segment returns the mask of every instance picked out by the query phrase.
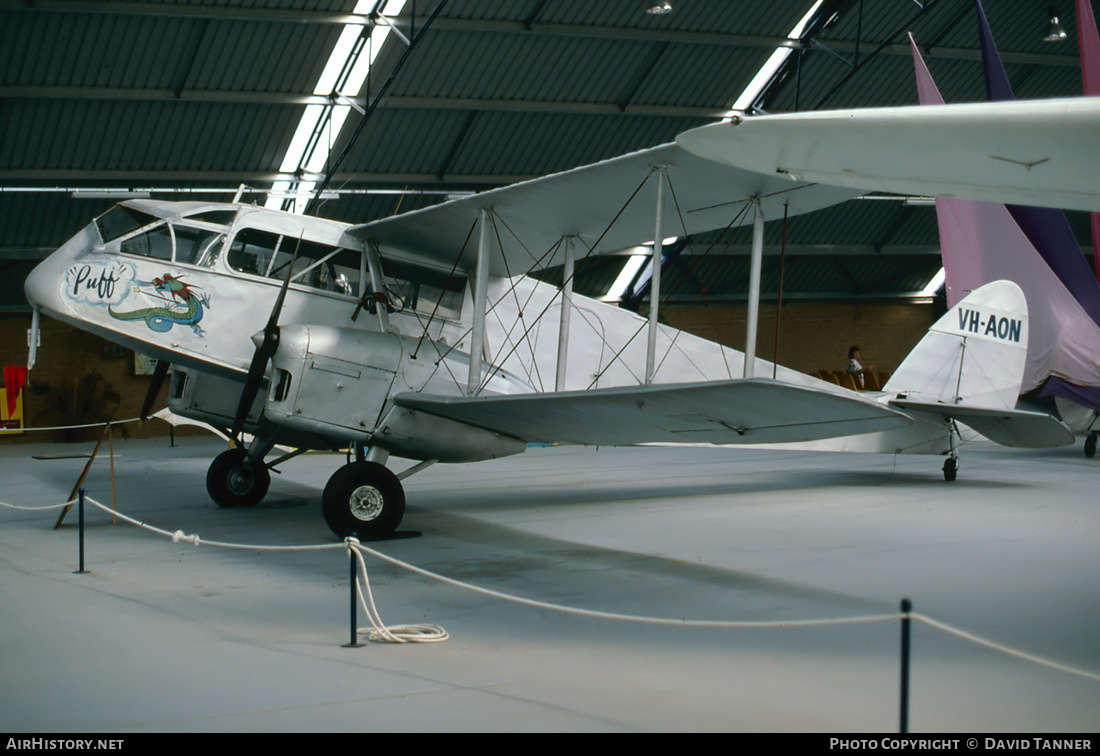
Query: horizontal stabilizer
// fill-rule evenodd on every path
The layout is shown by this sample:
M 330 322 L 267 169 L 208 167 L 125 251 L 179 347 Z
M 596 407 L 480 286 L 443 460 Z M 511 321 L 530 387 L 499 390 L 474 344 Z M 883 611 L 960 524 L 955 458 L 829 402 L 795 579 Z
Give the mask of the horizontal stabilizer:
M 805 441 L 900 428 L 913 423 L 907 415 L 878 403 L 851 396 L 764 379 L 747 379 L 700 383 L 620 387 L 585 391 L 470 397 L 447 397 L 408 393 L 395 395 L 394 402 L 400 406 L 501 433 L 530 442 L 620 446 L 647 443 L 681 443 L 752 444 Z
M 1006 409 L 989 409 L 937 403 L 929 403 L 901 400 L 890 401 L 891 406 L 906 411 L 921 412 L 955 420 L 964 424 L 993 441 L 1004 446 L 1028 448 L 1048 448 L 1062 446 L 1073 443 L 1075 438 L 1071 428 L 1047 413 Z

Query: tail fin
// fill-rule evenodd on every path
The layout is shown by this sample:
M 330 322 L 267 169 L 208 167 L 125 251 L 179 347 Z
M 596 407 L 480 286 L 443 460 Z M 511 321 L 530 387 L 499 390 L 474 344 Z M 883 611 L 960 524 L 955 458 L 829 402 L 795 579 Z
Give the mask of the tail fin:
M 989 283 L 973 291 L 938 321 L 909 355 L 884 387 L 884 391 L 896 394 L 888 405 L 910 413 L 961 422 L 999 444 L 1032 448 L 1049 448 L 1073 443 L 1074 435 L 1066 425 L 1047 413 L 1014 410 L 1023 379 L 1028 343 L 1027 303 L 1020 286 L 1010 281 L 1001 280 Z
M 1025 367 L 1028 342 L 1027 303 L 1021 288 L 1013 282 L 1002 280 L 989 283 L 975 290 L 939 319 L 906 358 L 884 387 L 884 392 L 898 394 L 899 399 L 928 404 L 962 405 L 973 408 L 994 409 L 1012 409 L 1017 402 Z

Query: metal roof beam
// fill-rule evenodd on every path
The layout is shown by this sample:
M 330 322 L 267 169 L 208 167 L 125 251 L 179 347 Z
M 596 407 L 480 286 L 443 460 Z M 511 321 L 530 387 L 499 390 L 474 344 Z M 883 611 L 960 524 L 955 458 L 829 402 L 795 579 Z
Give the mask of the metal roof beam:
M 0 169 L 0 181 L 45 182 L 49 183 L 86 181 L 128 185 L 134 182 L 150 183 L 155 182 L 223 182 L 236 185 L 242 182 L 249 183 L 301 180 L 294 175 L 275 171 L 255 171 L 165 170 L 161 171 L 114 169 L 30 169 Z M 442 176 L 430 173 L 341 173 L 334 174 L 333 181 L 337 183 L 365 184 L 431 184 L 495 186 L 513 183 L 540 177 L 531 175 L 452 174 Z
M 181 92 L 166 88 L 81 87 L 42 85 L 0 85 L 0 98 L 43 99 L 74 99 L 141 101 L 293 106 L 334 104 L 329 96 L 300 93 L 185 89 Z M 722 118 L 730 115 L 730 110 L 721 108 L 633 105 L 504 100 L 500 99 L 392 96 L 383 99 L 378 107 L 387 108 L 433 110 L 462 110 L 593 115 L 615 115 L 658 116 L 680 118 Z M 347 104 L 342 97 L 338 104 Z
M 936 245 L 884 245 L 880 247 L 869 244 L 842 244 L 808 245 L 788 244 L 786 248 L 788 257 L 797 256 L 843 256 L 940 255 L 940 247 Z M 689 249 L 683 252 L 684 257 L 708 257 L 712 258 L 740 256 L 749 256 L 751 252 L 751 244 L 735 244 L 708 252 Z M 781 245 L 765 244 L 763 254 L 779 256 L 782 251 Z
M 113 15 L 128 15 L 250 21 L 342 25 L 350 23 L 370 24 L 369 17 L 357 14 L 328 12 L 324 11 L 209 5 L 166 4 L 150 2 L 110 0 L 0 0 L 0 10 L 12 10 Z
M 192 5 L 112 0 L 0 0 L 0 10 L 10 10 L 120 15 L 135 15 L 263 22 L 343 25 L 351 23 L 368 25 L 372 23 L 368 16 L 320 11 L 211 5 Z M 742 47 L 803 47 L 800 41 L 782 36 L 732 34 L 582 25 L 446 18 L 438 18 L 433 23 L 434 30 L 454 32 L 531 34 Z M 1079 59 L 1075 56 L 1001 51 L 1003 62 L 1079 67 Z M 980 50 L 933 47 L 921 50 L 926 58 L 980 60 Z M 838 53 L 855 53 L 857 46 L 876 46 L 880 44 L 870 40 L 856 41 L 827 40 L 829 49 Z M 403 15 L 387 18 L 399 28 L 408 28 L 411 21 L 419 28 L 428 17 Z M 890 44 L 878 51 L 878 55 L 911 56 L 908 44 Z
M 0 247 L 0 260 L 6 261 L 11 260 L 40 260 L 45 259 L 48 255 L 53 253 L 57 249 L 42 247 Z

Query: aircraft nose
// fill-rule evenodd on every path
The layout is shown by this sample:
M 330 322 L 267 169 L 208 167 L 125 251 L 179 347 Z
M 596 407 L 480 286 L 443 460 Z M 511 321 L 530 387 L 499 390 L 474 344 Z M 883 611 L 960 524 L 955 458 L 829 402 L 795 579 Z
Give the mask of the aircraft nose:
M 24 283 L 24 294 L 29 304 L 36 309 L 41 309 L 43 305 L 47 304 L 46 300 L 48 296 L 49 287 L 47 282 L 53 278 L 46 271 L 48 260 L 38 264 L 27 277 Z
M 62 293 L 68 268 L 77 260 L 88 253 L 99 241 L 99 235 L 92 226 L 88 226 L 48 256 L 33 269 L 24 282 L 24 291 L 27 301 L 32 307 L 54 314 L 62 310 L 64 297 Z

